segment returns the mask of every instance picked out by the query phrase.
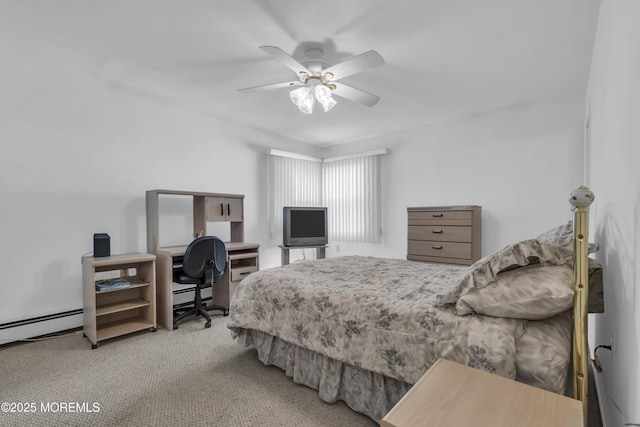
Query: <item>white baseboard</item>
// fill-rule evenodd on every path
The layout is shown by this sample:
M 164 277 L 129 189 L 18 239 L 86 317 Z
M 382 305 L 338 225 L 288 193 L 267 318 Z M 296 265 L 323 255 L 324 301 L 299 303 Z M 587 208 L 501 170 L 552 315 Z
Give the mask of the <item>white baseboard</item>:
M 600 407 L 601 418 L 603 427 L 617 427 L 625 425 L 639 425 L 637 424 L 629 424 L 624 421 L 624 417 L 620 409 L 606 392 L 604 373 L 594 372 L 594 380 L 597 393 L 598 403 Z
M 58 315 L 53 315 L 42 318 L 27 319 L 20 322 L 13 322 L 13 324 L 4 324 L 0 330 L 0 345 L 7 344 L 14 342 L 27 340 L 31 338 L 63 331 L 78 328 L 83 326 L 83 318 L 81 309 L 68 313 L 62 313 Z

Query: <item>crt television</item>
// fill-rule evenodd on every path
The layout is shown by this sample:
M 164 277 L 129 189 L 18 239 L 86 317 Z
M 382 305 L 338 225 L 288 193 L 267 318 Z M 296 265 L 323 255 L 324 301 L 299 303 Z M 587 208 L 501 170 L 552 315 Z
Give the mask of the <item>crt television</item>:
M 328 244 L 327 207 L 283 207 L 283 242 L 284 246 L 319 246 Z

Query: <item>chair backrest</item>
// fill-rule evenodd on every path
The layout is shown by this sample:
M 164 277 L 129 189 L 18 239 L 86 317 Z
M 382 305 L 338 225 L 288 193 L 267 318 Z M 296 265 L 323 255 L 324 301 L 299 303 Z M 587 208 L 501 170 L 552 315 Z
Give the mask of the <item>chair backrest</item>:
M 226 263 L 226 247 L 223 241 L 219 238 L 215 236 L 205 236 L 196 239 L 190 243 L 185 252 L 183 260 L 183 270 L 186 275 L 195 279 L 206 279 L 202 283 L 212 283 L 224 274 Z

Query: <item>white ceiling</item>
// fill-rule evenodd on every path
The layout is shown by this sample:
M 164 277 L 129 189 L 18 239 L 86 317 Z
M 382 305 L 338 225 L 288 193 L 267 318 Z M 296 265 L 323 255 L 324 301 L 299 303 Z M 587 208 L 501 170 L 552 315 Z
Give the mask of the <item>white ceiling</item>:
M 95 77 L 110 87 L 181 106 L 296 141 L 325 146 L 394 132 L 549 98 L 579 96 L 585 93 L 599 5 L 599 0 L 316 0 L 0 0 L 0 52 L 21 49 L 26 60 L 46 62 L 47 66 L 68 69 Z M 339 98 L 337 106 L 327 113 L 301 114 L 289 100 L 288 89 L 242 93 L 236 89 L 296 79 L 293 72 L 258 48 L 263 45 L 277 46 L 303 63 L 300 51 L 314 43 L 322 46 L 331 62 L 338 62 L 372 49 L 382 54 L 387 64 L 346 78 L 342 82 L 381 96 L 381 102 L 370 108 Z M 38 53 L 27 60 L 28 52 Z

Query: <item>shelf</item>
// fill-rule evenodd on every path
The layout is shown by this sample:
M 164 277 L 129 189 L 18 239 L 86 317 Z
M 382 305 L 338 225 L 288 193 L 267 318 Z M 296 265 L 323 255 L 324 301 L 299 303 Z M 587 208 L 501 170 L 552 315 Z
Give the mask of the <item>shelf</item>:
M 103 325 L 101 325 L 97 332 L 97 341 L 100 341 L 116 337 L 121 335 L 155 327 L 153 322 L 144 321 L 143 319 L 127 319 Z
M 229 260 L 232 261 L 246 259 L 258 259 L 259 255 L 258 252 L 252 251 L 250 252 L 234 253 L 230 253 L 228 256 Z
M 133 289 L 142 287 L 149 286 L 149 282 L 133 281 L 129 287 L 122 288 L 110 290 L 96 291 L 95 294 L 97 295 L 110 293 L 112 292 L 125 291 L 129 289 Z
M 83 332 L 92 345 L 92 349 L 96 348 L 99 341 L 110 339 L 121 335 L 148 329 L 152 331 L 156 331 L 156 256 L 148 253 L 129 253 L 100 258 L 82 256 Z M 96 291 L 97 277 L 116 278 L 128 281 L 130 285 L 122 288 Z M 130 270 L 135 270 L 136 274 L 131 274 Z
M 96 307 L 96 316 L 100 316 L 119 312 L 149 306 L 151 302 L 141 299 L 134 300 L 130 300 L 121 302 L 112 303 L 101 306 Z
M 126 266 L 138 263 L 142 263 L 151 261 L 155 261 L 155 255 L 146 253 L 135 253 L 133 254 L 126 254 L 114 255 L 106 257 L 91 257 L 87 256 L 82 258 L 88 258 L 92 260 L 93 267 L 101 271 L 108 271 L 111 270 L 104 267 L 115 267 Z

